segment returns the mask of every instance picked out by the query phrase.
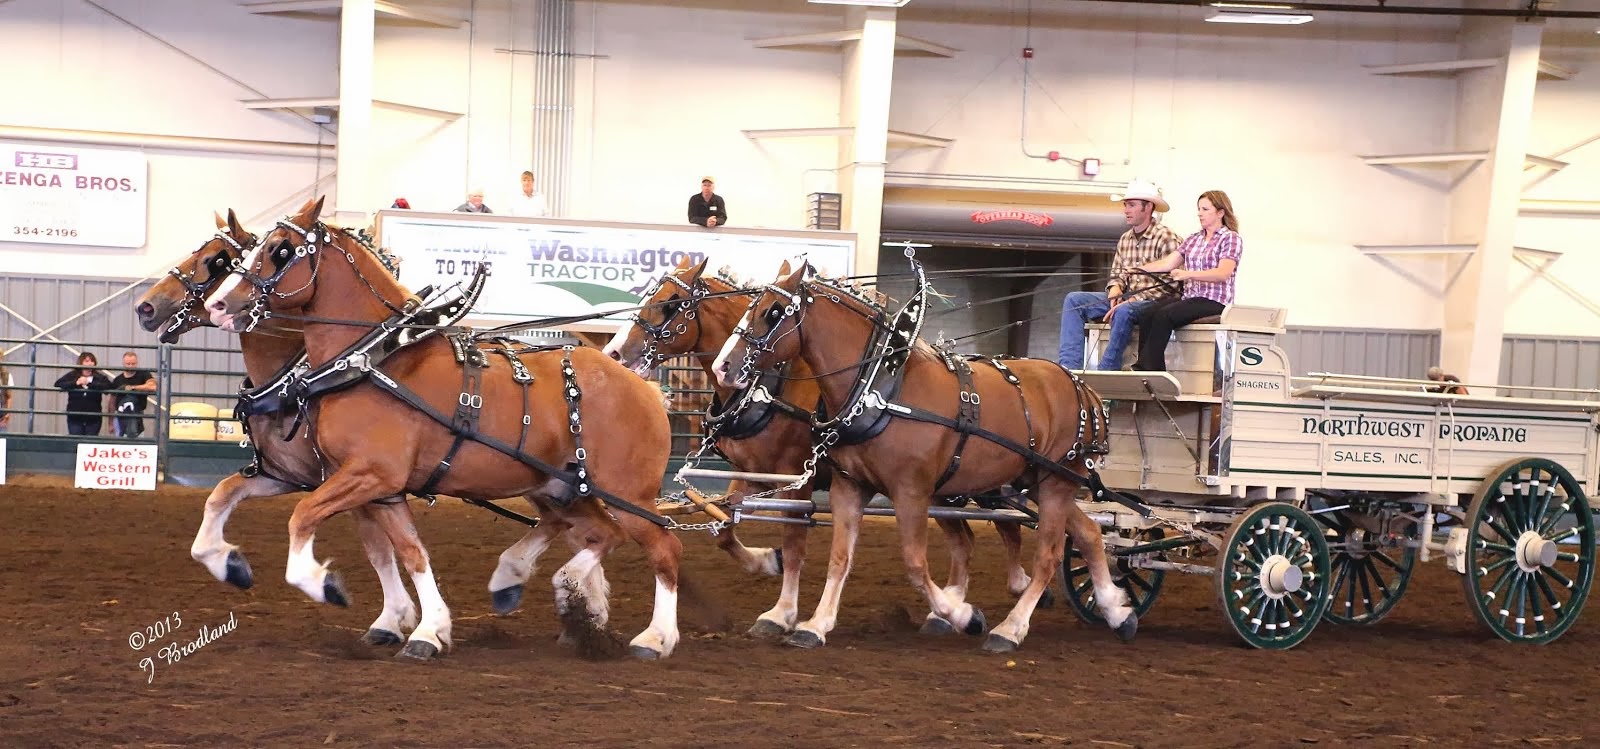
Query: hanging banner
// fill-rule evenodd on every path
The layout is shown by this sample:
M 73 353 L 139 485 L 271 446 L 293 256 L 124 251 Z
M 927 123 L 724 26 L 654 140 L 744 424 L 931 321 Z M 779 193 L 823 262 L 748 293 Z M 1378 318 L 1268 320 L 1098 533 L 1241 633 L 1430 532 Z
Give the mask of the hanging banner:
M 709 258 L 708 273 L 724 267 L 744 280 L 765 284 L 773 279 L 784 261 L 803 256 L 824 275 L 846 275 L 852 272 L 855 249 L 855 235 L 820 231 L 738 230 L 535 219 L 474 215 L 467 217 L 387 211 L 378 213 L 377 228 L 380 244 L 401 258 L 400 280 L 413 291 L 431 284 L 439 288 L 469 281 L 479 263 L 490 262 L 493 273 L 472 315 L 474 319 L 505 320 L 584 315 L 635 306 L 647 286 L 686 259 L 693 263 Z M 626 320 L 625 313 L 596 320 L 585 329 L 610 330 Z
M 0 141 L 0 240 L 12 242 L 137 248 L 145 245 L 147 218 L 147 159 L 142 151 L 89 148 L 50 143 L 26 144 Z

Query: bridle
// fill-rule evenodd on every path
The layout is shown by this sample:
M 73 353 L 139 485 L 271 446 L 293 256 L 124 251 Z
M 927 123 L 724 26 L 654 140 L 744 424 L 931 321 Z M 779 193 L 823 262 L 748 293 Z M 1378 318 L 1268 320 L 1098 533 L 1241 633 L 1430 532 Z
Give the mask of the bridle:
M 208 322 L 207 318 L 195 314 L 194 310 L 229 273 L 241 257 L 258 244 L 259 238 L 252 232 L 245 243 L 240 243 L 225 231 L 219 231 L 213 238 L 203 243 L 191 256 L 199 255 L 212 241 L 220 240 L 237 253 L 233 259 L 234 263 L 225 263 L 229 252 L 227 248 L 220 249 L 208 259 L 195 265 L 196 269 L 204 267 L 210 271 L 205 283 L 196 283 L 194 272 L 186 273 L 177 265 L 167 272 L 185 288 L 185 300 L 171 316 L 167 325 L 159 335 L 160 340 L 181 334 L 186 325 L 203 325 Z
M 653 324 L 644 320 L 637 310 L 629 315 L 630 319 L 647 337 L 641 355 L 651 367 L 658 366 L 673 356 L 660 353 L 659 349 L 671 344 L 676 338 L 687 335 L 687 321 L 695 320 L 696 336 L 689 346 L 691 352 L 698 346 L 703 333 L 703 326 L 698 323 L 699 303 L 710 294 L 710 289 L 701 276 L 697 276 L 692 284 L 687 284 L 674 274 L 669 273 L 657 278 L 644 292 L 643 299 L 653 298 L 668 282 L 687 294 L 687 298 L 679 299 L 676 295 L 663 303 L 663 320 L 659 323 Z M 673 323 L 681 315 L 683 319 Z
M 269 276 L 261 276 L 241 258 L 235 261 L 232 271 L 256 288 L 257 292 L 246 310 L 249 320 L 241 332 L 250 332 L 261 322 L 274 316 L 267 303 L 270 298 L 287 299 L 300 294 L 316 284 L 325 247 L 333 246 L 334 230 L 319 221 L 304 229 L 288 218 L 277 220 L 276 225 L 299 236 L 300 244 L 283 244 L 269 256 L 277 269 Z M 354 256 L 348 250 L 335 246 L 350 264 L 353 271 L 375 298 L 396 315 L 404 313 L 380 293 L 361 271 Z M 301 287 L 288 292 L 279 291 L 278 287 L 285 275 L 303 260 L 309 258 L 311 264 L 309 277 Z M 258 260 L 253 258 L 249 265 L 259 265 Z M 378 261 L 388 267 L 383 258 L 379 256 Z M 262 248 L 257 244 L 257 253 Z

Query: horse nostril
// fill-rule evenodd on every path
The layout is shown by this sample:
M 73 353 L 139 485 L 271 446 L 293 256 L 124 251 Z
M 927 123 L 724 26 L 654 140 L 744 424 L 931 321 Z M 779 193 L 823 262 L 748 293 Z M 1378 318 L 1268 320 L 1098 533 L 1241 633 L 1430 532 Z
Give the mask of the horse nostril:
M 144 317 L 148 317 L 154 314 L 154 306 L 148 302 L 146 302 L 139 305 L 136 310 L 138 315 Z
M 610 351 L 607 351 L 607 353 L 612 360 L 620 362 L 621 360 L 620 352 L 613 350 Z

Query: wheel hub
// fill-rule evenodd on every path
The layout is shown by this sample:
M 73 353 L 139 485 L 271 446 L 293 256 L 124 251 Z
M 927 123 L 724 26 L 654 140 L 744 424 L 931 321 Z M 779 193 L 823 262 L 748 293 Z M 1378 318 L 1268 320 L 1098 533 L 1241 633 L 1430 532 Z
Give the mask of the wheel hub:
M 1290 593 L 1300 590 L 1303 582 L 1303 572 L 1299 566 L 1292 564 L 1286 556 L 1274 554 L 1262 564 L 1259 580 L 1262 589 L 1270 598 L 1278 599 Z
M 1556 543 L 1545 539 L 1537 533 L 1531 530 L 1525 532 L 1518 538 L 1516 546 L 1516 557 L 1518 565 L 1523 571 L 1532 572 L 1541 568 L 1553 566 L 1557 559 L 1558 548 Z

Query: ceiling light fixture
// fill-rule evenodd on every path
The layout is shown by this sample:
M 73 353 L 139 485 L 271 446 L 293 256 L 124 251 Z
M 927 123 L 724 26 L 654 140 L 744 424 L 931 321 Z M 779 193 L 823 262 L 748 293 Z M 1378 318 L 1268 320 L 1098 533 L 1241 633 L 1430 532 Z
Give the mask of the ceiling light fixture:
M 905 6 L 910 0 L 808 0 L 808 2 L 816 4 L 841 5 L 847 5 L 871 7 L 897 8 Z
M 1276 25 L 1297 25 L 1311 22 L 1315 19 L 1311 14 L 1298 11 L 1291 5 L 1224 2 L 1215 2 L 1210 5 L 1218 10 L 1204 20 L 1214 23 L 1230 23 Z

